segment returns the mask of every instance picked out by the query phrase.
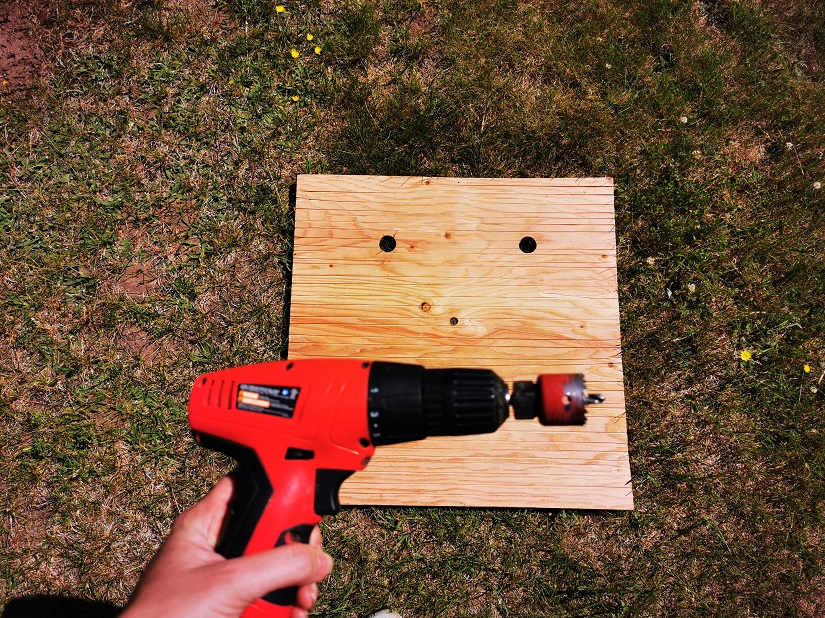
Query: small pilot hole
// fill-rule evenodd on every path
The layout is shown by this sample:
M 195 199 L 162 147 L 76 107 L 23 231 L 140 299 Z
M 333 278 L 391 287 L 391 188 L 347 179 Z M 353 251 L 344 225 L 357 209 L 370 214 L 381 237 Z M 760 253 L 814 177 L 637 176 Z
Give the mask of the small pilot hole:
M 451 325 L 455 326 L 456 325 L 457 325 L 459 320 L 455 317 L 451 317 L 449 321 Z
M 361 438 L 359 441 L 360 445 L 364 448 L 368 447 L 370 444 L 369 440 L 368 440 L 365 438 Z
M 535 251 L 537 247 L 537 244 L 534 238 L 530 236 L 526 236 L 521 239 L 519 244 L 519 248 L 522 252 L 527 253 L 531 253 Z
M 379 245 L 380 249 L 385 252 L 389 252 L 393 251 L 396 247 L 396 241 L 394 237 L 388 235 L 384 235 L 380 240 Z

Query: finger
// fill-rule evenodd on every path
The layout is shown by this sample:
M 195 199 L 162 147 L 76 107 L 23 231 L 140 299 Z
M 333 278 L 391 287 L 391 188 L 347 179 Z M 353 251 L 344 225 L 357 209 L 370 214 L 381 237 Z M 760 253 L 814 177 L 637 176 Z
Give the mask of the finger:
M 313 583 L 300 587 L 297 592 L 295 605 L 299 608 L 308 611 L 312 609 L 316 602 L 318 597 L 318 588 L 317 584 Z
M 236 485 L 233 477 L 230 475 L 223 478 L 213 489 L 203 501 L 207 503 L 205 507 L 205 517 L 207 521 L 206 534 L 206 539 L 208 546 L 214 548 L 217 544 L 218 536 L 227 513 L 228 506 L 232 499 Z
M 280 546 L 274 549 L 233 559 L 224 563 L 226 569 L 227 587 L 235 591 L 235 598 L 243 603 L 242 609 L 255 600 L 274 590 L 295 586 L 302 587 L 319 581 L 330 573 L 332 566 L 332 558 L 320 550 L 302 543 Z
M 315 526 L 312 531 L 310 536 L 309 543 L 312 547 L 322 548 L 322 538 L 320 528 L 317 526 Z
M 223 477 L 206 496 L 179 516 L 175 524 L 176 539 L 185 540 L 204 540 L 210 547 L 214 547 L 217 541 L 217 537 L 229 503 L 232 498 L 234 483 L 230 477 Z

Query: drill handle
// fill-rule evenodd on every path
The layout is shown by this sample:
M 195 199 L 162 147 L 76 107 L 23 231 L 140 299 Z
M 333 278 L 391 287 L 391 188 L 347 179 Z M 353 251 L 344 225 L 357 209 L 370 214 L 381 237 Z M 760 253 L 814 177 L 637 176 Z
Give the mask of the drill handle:
M 211 436 L 201 434 L 196 437 L 201 445 L 228 455 L 238 462 L 238 468 L 232 473 L 235 489 L 218 537 L 216 551 L 228 559 L 260 552 L 295 542 L 308 543 L 313 529 L 322 518 L 314 512 L 310 486 L 306 478 L 311 471 L 306 465 L 279 465 L 280 477 L 272 483 L 258 454 L 251 448 Z M 296 601 L 297 588 L 290 587 L 271 592 L 249 606 L 243 614 L 243 618 L 288 618 Z M 309 485 L 310 495 L 295 495 L 305 493 Z

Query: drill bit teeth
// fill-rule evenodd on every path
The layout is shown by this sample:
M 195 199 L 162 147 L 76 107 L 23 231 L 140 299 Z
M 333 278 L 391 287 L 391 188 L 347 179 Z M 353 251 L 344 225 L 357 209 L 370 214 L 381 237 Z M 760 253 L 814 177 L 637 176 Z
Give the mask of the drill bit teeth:
M 536 383 L 525 381 L 515 382 L 510 400 L 516 419 L 538 418 L 542 425 L 583 425 L 586 421 L 586 406 L 590 404 L 600 404 L 606 399 L 600 394 L 588 394 L 585 388 L 583 374 L 544 374 L 539 376 Z

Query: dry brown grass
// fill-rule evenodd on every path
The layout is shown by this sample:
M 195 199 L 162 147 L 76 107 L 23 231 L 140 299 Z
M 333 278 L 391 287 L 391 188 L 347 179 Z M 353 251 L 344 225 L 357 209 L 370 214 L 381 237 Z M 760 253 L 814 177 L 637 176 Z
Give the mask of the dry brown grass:
M 817 3 L 678 2 L 530 2 L 483 5 L 462 2 L 293 5 L 279 22 L 260 0 L 65 3 L 45 2 L 31 42 L 55 62 L 41 73 L 43 83 L 11 98 L 0 90 L 0 380 L 1 384 L 0 495 L 0 599 L 51 594 L 122 603 L 176 515 L 204 493 L 231 464 L 195 447 L 187 432 L 184 407 L 191 381 L 202 371 L 284 355 L 291 235 L 290 186 L 298 173 L 315 171 L 490 176 L 606 175 L 616 177 L 618 253 L 630 450 L 637 510 L 629 514 L 452 509 L 350 509 L 323 524 L 327 546 L 338 561 L 321 594 L 320 615 L 361 616 L 387 605 L 411 616 L 780 615 L 815 616 L 823 613 L 823 340 L 823 193 L 812 185 L 823 181 L 821 42 Z M 317 57 L 302 38 L 310 28 L 324 49 Z M 287 52 L 303 44 L 298 64 Z

